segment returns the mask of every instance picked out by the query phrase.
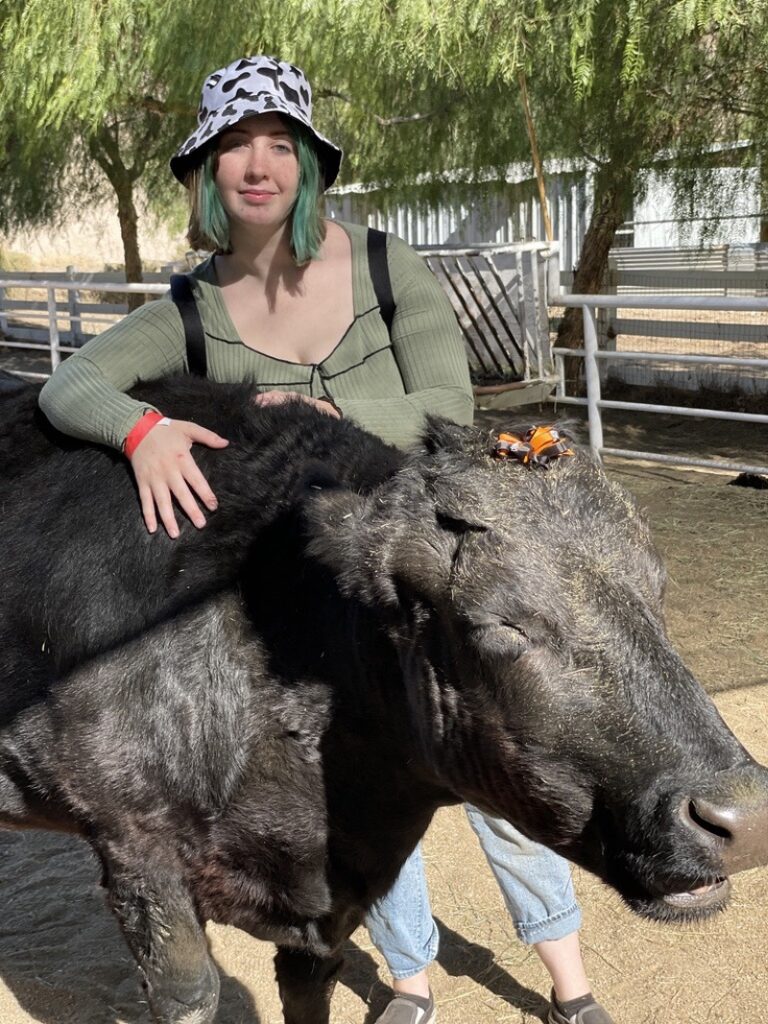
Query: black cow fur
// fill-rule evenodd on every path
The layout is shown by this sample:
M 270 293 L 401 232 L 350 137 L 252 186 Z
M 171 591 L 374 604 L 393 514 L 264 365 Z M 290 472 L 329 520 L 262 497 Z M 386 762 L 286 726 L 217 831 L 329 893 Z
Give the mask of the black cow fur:
M 108 898 L 145 978 L 153 1013 L 160 1024 L 210 1024 L 219 987 L 200 923 L 210 918 L 278 943 L 276 965 L 287 1024 L 325 1024 L 341 944 L 388 886 L 439 805 L 469 799 L 604 877 L 642 914 L 683 919 L 723 905 L 727 887 L 716 879 L 765 855 L 734 835 L 731 853 L 718 831 L 718 817 L 746 799 L 749 831 L 764 829 L 768 807 L 767 777 L 737 742 L 668 643 L 661 615 L 664 572 L 633 502 L 582 451 L 544 471 L 493 461 L 485 434 L 434 421 L 418 450 L 406 456 L 359 430 L 299 404 L 266 410 L 254 407 L 249 388 L 186 379 L 141 386 L 140 395 L 176 418 L 195 419 L 232 440 L 225 450 L 194 449 L 220 507 L 200 532 L 184 521 L 179 540 L 145 533 L 129 468 L 121 455 L 60 437 L 37 413 L 35 387 L 0 391 L 0 501 L 4 514 L 0 635 L 0 824 L 64 828 L 83 834 L 101 859 Z M 710 881 L 717 897 L 680 906 L 675 894 Z M 711 826 L 681 811 L 698 800 L 712 818 Z

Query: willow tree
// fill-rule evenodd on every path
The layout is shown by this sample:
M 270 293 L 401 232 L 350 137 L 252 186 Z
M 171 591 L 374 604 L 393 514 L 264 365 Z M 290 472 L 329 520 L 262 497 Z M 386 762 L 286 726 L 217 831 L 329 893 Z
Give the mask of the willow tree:
M 0 228 L 38 223 L 51 224 L 95 200 L 111 199 L 120 225 L 127 281 L 141 281 L 142 265 L 138 242 L 139 195 L 160 212 L 180 193 L 167 170 L 167 161 L 194 121 L 200 85 L 205 73 L 247 53 L 268 52 L 302 65 L 315 87 L 317 124 L 347 149 L 343 180 L 382 181 L 401 192 L 418 179 L 429 181 L 424 195 L 437 195 L 458 167 L 468 178 L 525 153 L 525 145 L 510 144 L 508 104 L 502 82 L 484 82 L 481 96 L 468 97 L 460 77 L 437 74 L 420 58 L 414 42 L 430 32 L 429 19 L 413 34 L 415 8 L 369 0 L 261 0 L 256 18 L 252 2 L 229 0 L 224 18 L 215 5 L 175 0 L 4 0 L 0 24 L 0 161 Z M 487 114 L 479 123 L 473 102 L 481 102 Z
M 662 157 L 676 170 L 680 202 L 695 203 L 694 175 L 682 173 L 711 162 L 712 148 L 747 134 L 762 159 L 764 200 L 768 201 L 768 139 L 764 119 L 768 101 L 766 5 L 760 0 L 551 0 L 401 0 L 396 9 L 406 31 L 402 40 L 413 62 L 420 62 L 438 79 L 459 85 L 481 128 L 486 122 L 490 138 L 499 129 L 484 101 L 494 93 L 510 114 L 507 136 L 511 156 L 514 132 L 519 132 L 519 81 L 523 73 L 530 94 L 541 150 L 550 158 L 565 158 L 591 173 L 593 184 L 592 210 L 573 282 L 574 292 L 595 293 L 601 289 L 615 233 L 644 189 L 648 170 Z M 451 166 L 475 166 L 471 154 L 484 150 L 477 130 L 444 155 Z M 575 309 L 564 318 L 559 341 L 576 346 L 581 340 L 581 316 Z M 723 211 L 729 198 L 721 196 Z
M 390 196 L 402 196 L 418 184 L 420 195 L 436 199 L 461 181 L 470 192 L 477 183 L 504 179 L 508 163 L 530 155 L 518 84 L 524 73 L 544 157 L 568 158 L 594 170 L 594 206 L 574 284 L 578 291 L 598 289 L 612 239 L 642 181 L 643 171 L 663 150 L 701 151 L 703 116 L 708 117 L 708 137 L 717 132 L 714 105 L 700 78 L 702 56 L 736 45 L 762 15 L 761 0 L 434 0 L 260 0 L 255 17 L 253 2 L 230 0 L 223 17 L 217 5 L 175 0 L 4 0 L 0 25 L 0 164 L 6 187 L 0 191 L 0 223 L 46 219 L 100 195 L 113 194 L 122 232 L 128 280 L 138 280 L 142 271 L 136 231 L 138 189 L 160 210 L 179 192 L 167 170 L 167 160 L 192 123 L 200 84 L 205 73 L 246 53 L 270 52 L 303 66 L 314 85 L 318 126 L 348 151 L 341 180 L 379 183 Z M 725 70 L 719 94 L 728 92 Z
M 662 157 L 676 179 L 678 208 L 695 217 L 701 206 L 701 183 L 713 180 L 701 171 L 718 163 L 734 163 L 733 148 L 746 131 L 754 146 L 752 161 L 768 140 L 765 118 L 760 125 L 760 94 L 766 100 L 765 48 L 768 41 L 764 4 L 758 0 L 652 0 L 626 5 L 605 1 L 595 6 L 594 15 L 575 53 L 584 55 L 586 72 L 577 96 L 578 118 L 572 123 L 594 155 L 595 175 L 594 209 L 573 283 L 573 292 L 592 293 L 600 290 L 614 233 L 645 184 L 647 171 Z M 568 345 L 581 342 L 581 321 L 574 309 L 563 321 L 559 339 Z M 727 214 L 731 197 L 720 187 L 720 193 L 711 192 L 707 212 Z M 751 104 L 754 117 L 746 118 L 746 104 Z M 579 68 L 578 55 L 571 68 Z
M 152 31 L 153 5 L 115 0 L 109 3 L 35 0 L 16 2 L 6 0 L 0 34 L 0 71 L 3 81 L 0 108 L 4 154 L 0 167 L 5 185 L 0 198 L 0 216 L 5 227 L 39 221 L 52 223 L 81 206 L 112 194 L 120 226 L 128 281 L 141 281 L 141 263 L 137 238 L 136 186 L 165 144 L 162 119 L 139 101 L 157 73 L 150 63 L 136 59 L 145 31 Z
M 143 195 L 158 212 L 172 200 L 174 186 L 167 168 L 168 159 L 193 124 L 201 78 L 215 66 L 245 52 L 309 44 L 311 28 L 303 18 L 312 5 L 299 3 L 285 5 L 262 0 L 257 20 L 251 4 L 230 1 L 224 18 L 215 5 L 161 0 L 3 0 L 0 15 L 0 202 L 0 228 L 40 223 L 52 224 L 93 201 L 111 199 L 120 225 L 127 281 L 141 281 L 142 265 L 138 242 L 138 196 Z
M 350 73 L 327 73 L 351 53 L 361 59 L 350 62 L 360 71 L 365 65 L 359 48 L 337 49 L 333 40 L 342 38 L 340 23 L 345 5 L 327 2 L 261 0 L 255 13 L 252 2 L 229 0 L 224 17 L 217 5 L 178 0 L 5 0 L 0 7 L 0 206 L 0 228 L 55 221 L 97 199 L 111 198 L 120 224 L 128 281 L 141 281 L 141 260 L 137 238 L 137 198 L 140 190 L 158 211 L 179 193 L 168 172 L 167 161 L 194 122 L 200 85 L 207 72 L 246 53 L 270 52 L 302 64 L 321 85 L 331 120 L 359 120 L 366 103 L 356 96 L 352 111 L 345 99 Z
M 690 121 L 674 156 L 673 177 L 679 209 L 687 213 L 697 209 L 704 209 L 714 214 L 710 224 L 717 224 L 717 215 L 733 209 L 745 184 L 756 188 L 759 205 L 759 239 L 768 243 L 768 59 L 768 5 L 742 2 L 729 9 L 727 21 L 714 23 L 711 33 L 697 52 L 698 65 L 694 70 L 698 96 L 696 115 Z M 726 179 L 718 171 L 724 166 L 741 171 L 740 175 L 730 174 Z

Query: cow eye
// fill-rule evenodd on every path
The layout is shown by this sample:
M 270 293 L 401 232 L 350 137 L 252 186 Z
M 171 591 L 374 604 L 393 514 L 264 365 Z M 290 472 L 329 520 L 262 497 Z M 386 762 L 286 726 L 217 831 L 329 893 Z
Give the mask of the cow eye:
M 481 522 L 472 520 L 468 517 L 462 517 L 449 514 L 439 510 L 436 514 L 436 520 L 439 527 L 445 531 L 460 536 L 469 533 L 484 533 L 488 531 L 487 525 Z
M 528 634 L 518 625 L 510 622 L 502 621 L 498 627 L 505 642 L 510 645 L 518 647 L 522 649 L 528 646 L 529 642 Z
M 494 623 L 486 625 L 478 634 L 477 638 L 479 648 L 485 656 L 509 660 L 514 660 L 523 654 L 530 644 L 530 640 L 524 629 L 514 623 L 503 620 L 499 620 Z

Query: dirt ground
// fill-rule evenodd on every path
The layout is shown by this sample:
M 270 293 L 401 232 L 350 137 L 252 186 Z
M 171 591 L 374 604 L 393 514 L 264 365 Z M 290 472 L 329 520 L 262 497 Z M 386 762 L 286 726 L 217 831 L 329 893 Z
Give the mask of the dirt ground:
M 768 760 L 768 491 L 727 485 L 730 477 L 613 462 L 608 471 L 635 494 L 648 513 L 670 574 L 667 608 L 670 632 L 691 667 L 715 699 L 721 712 L 756 758 Z M 0 917 L 0 1024 L 148 1024 L 131 960 L 98 892 L 96 865 L 82 844 L 60 836 L 0 833 L 0 878 L 4 895 Z M 592 986 L 618 1024 L 731 1024 L 765 1019 L 768 997 L 768 868 L 737 875 L 731 909 L 710 923 L 682 929 L 651 924 L 635 918 L 609 890 L 577 869 L 574 880 L 584 912 L 583 945 Z M 547 978 L 535 955 L 518 943 L 488 868 L 459 808 L 441 811 L 427 835 L 425 851 L 434 912 L 440 923 L 443 945 L 432 974 L 440 1024 L 521 1024 L 545 1019 Z M 220 1024 L 281 1024 L 271 965 L 272 948 L 235 930 L 216 926 L 208 930 L 223 980 Z M 759 428 L 655 418 L 606 421 L 607 445 L 658 451 L 660 438 L 668 448 L 768 464 L 767 432 Z M 387 1002 L 386 974 L 364 931 L 359 930 L 349 944 L 347 965 L 334 999 L 333 1024 L 371 1024 Z M 542 416 L 535 409 L 516 415 L 484 414 L 483 420 L 501 425 Z

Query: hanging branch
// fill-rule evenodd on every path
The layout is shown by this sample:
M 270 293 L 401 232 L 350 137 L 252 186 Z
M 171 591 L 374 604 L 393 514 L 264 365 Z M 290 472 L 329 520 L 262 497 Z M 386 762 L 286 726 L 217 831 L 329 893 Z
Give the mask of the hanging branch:
M 554 241 L 554 237 L 550 217 L 542 164 L 539 153 L 535 128 L 529 104 L 525 74 L 521 71 L 518 76 L 532 157 L 535 172 L 537 180 L 539 196 L 543 217 L 546 239 L 549 243 Z

